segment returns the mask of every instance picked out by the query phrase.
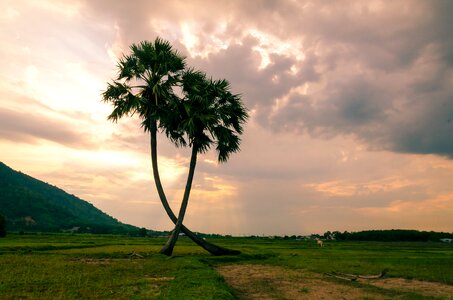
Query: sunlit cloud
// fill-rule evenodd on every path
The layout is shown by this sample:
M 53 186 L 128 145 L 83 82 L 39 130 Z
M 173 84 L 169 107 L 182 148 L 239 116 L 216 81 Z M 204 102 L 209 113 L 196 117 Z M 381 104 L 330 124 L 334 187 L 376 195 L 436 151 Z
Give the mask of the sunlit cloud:
M 39 8 L 37 9 L 41 9 L 49 11 L 56 14 L 62 14 L 66 16 L 67 17 L 72 17 L 78 14 L 79 14 L 81 6 L 82 6 L 80 2 L 64 2 L 52 0 L 43 0 L 32 4 Z
M 206 175 L 202 180 L 202 182 L 199 181 L 194 187 L 192 193 L 193 197 L 199 199 L 204 202 L 217 202 L 224 203 L 223 199 L 232 197 L 237 196 L 237 190 L 235 186 L 234 186 L 217 176 L 211 177 Z
M 434 198 L 417 201 L 398 200 L 391 202 L 389 206 L 376 208 L 374 207 L 360 208 L 359 210 L 369 214 L 377 214 L 388 213 L 397 214 L 403 212 L 413 212 L 430 213 L 442 211 L 444 213 L 449 213 L 453 212 L 453 193 L 449 193 L 445 194 L 441 194 L 434 197 Z
M 312 184 L 306 184 L 305 186 L 313 189 L 318 192 L 323 193 L 330 196 L 339 197 L 358 196 L 363 195 L 367 195 L 380 192 L 386 192 L 400 189 L 406 187 L 410 186 L 413 182 L 407 179 L 393 177 L 363 182 L 354 182 L 338 181 L 340 180 L 322 183 Z
M 272 54 L 282 55 L 294 58 L 296 59 L 296 63 L 305 60 L 305 55 L 303 49 L 302 43 L 298 40 L 293 41 L 285 39 L 280 39 L 277 37 L 255 29 L 252 29 L 247 32 L 259 41 L 258 45 L 254 46 L 252 49 L 260 53 L 261 57 L 261 63 L 259 67 L 261 69 L 266 68 L 272 61 Z M 297 73 L 298 69 L 296 64 L 290 67 L 293 73 Z
M 119 25 L 116 22 L 113 27 L 115 32 L 115 39 L 111 45 L 107 44 L 105 46 L 107 50 L 107 54 L 114 64 L 118 64 L 117 63 L 123 54 L 125 53 L 126 47 L 124 44 Z

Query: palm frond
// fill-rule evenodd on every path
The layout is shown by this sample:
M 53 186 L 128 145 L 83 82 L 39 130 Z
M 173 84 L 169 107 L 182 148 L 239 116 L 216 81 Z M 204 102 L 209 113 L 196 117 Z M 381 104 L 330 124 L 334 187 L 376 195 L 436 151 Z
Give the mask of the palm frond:
M 130 54 L 124 55 L 119 59 L 117 67 L 118 71 L 117 79 L 107 85 L 107 89 L 102 94 L 104 102 L 112 103 L 114 108 L 108 119 L 117 122 L 121 117 L 137 114 L 140 118 L 142 127 L 146 131 L 150 131 L 150 120 L 156 121 L 159 126 L 160 130 L 165 131 L 173 142 L 178 145 L 185 145 L 181 132 L 170 132 L 176 128 L 175 120 L 169 121 L 171 119 L 167 116 L 171 112 L 165 108 L 175 101 L 174 87 L 181 85 L 181 74 L 185 66 L 185 58 L 172 48 L 169 42 L 158 37 L 154 42 L 144 41 L 130 46 Z
M 188 69 L 182 75 L 182 87 L 184 94 L 183 104 L 184 110 L 180 128 L 185 131 L 188 136 L 190 143 L 199 145 L 200 152 L 206 151 L 210 148 L 212 144 L 216 144 L 219 162 L 223 162 L 227 160 L 230 154 L 238 151 L 240 142 L 238 135 L 242 134 L 243 130 L 242 126 L 245 122 L 248 116 L 247 112 L 241 101 L 240 96 L 231 93 L 229 83 L 226 79 L 218 80 L 208 79 L 205 73 L 192 69 Z

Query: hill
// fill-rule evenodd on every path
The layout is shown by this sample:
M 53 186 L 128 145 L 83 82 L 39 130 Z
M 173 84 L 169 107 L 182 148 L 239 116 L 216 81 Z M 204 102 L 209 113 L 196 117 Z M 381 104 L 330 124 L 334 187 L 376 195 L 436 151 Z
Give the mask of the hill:
M 112 217 L 106 214 L 91 204 L 54 186 L 12 169 L 0 161 L 0 214 L 4 216 L 6 220 L 6 231 L 47 232 L 69 231 L 78 232 L 101 233 L 131 233 L 136 234 L 139 229 L 135 226 L 124 224 Z

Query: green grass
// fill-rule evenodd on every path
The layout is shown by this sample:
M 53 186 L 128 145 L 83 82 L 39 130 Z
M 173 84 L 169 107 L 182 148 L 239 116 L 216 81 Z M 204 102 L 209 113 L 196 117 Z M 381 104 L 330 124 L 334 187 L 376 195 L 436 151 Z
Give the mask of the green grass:
M 384 270 L 388 270 L 387 276 L 434 281 L 453 285 L 453 245 L 444 243 L 388 242 L 327 242 L 324 248 L 318 248 L 314 242 L 298 241 L 271 241 L 259 239 L 253 241 L 244 239 L 242 244 L 237 240 L 231 242 L 231 246 L 244 252 L 240 257 L 230 257 L 210 258 L 214 261 L 257 263 L 264 263 L 293 268 L 302 268 L 319 273 L 332 272 L 338 272 L 356 274 L 378 274 Z
M 12 235 L 0 240 L 0 299 L 24 298 L 39 299 L 85 299 L 89 298 L 112 299 L 181 299 L 183 294 L 185 299 L 233 299 L 231 290 L 217 273 L 199 259 L 208 255 L 187 241 L 181 241 L 174 257 L 170 258 L 156 253 L 164 243 L 164 239 L 93 235 L 42 235 Z M 130 253 L 139 253 L 144 259 L 135 259 Z
M 387 276 L 431 281 L 453 284 L 453 245 L 437 243 L 388 243 L 366 242 L 327 242 L 323 249 L 316 248 L 315 242 L 235 238 L 214 240 L 218 244 L 243 251 L 242 255 L 227 257 L 213 257 L 184 237 L 179 241 L 175 249 L 175 256 L 170 258 L 156 253 L 165 242 L 163 238 L 142 238 L 108 235 L 82 235 L 60 234 L 12 235 L 0 239 L 0 299 L 26 298 L 33 299 L 197 299 L 235 299 L 235 293 L 213 267 L 225 264 L 263 264 L 276 265 L 297 270 L 302 269 L 318 273 L 335 272 L 362 274 L 376 274 L 388 268 Z M 309 288 L 301 288 L 300 293 L 309 293 Z M 144 258 L 134 258 L 130 253 L 136 253 Z M 263 288 L 271 289 L 273 287 L 264 285 Z

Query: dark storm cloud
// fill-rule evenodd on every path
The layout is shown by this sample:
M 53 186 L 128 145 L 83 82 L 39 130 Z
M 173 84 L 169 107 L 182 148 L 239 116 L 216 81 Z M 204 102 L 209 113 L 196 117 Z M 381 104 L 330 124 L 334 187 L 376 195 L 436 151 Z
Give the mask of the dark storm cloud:
M 378 84 L 374 81 L 358 78 L 344 84 L 338 84 L 328 85 L 323 95 L 295 95 L 290 97 L 286 105 L 273 115 L 270 124 L 274 130 L 306 131 L 315 136 L 329 137 L 339 134 L 351 134 L 369 144 L 371 148 L 413 153 L 433 153 L 453 157 L 453 94 L 450 87 L 444 86 L 439 90 L 416 93 L 416 90 L 405 89 L 400 93 L 387 90 L 384 84 Z
M 448 29 L 452 27 L 452 15 L 453 5 L 445 2 L 430 3 L 412 1 L 390 5 L 390 9 L 383 7 L 377 13 L 367 9 L 367 5 L 354 2 L 349 6 L 336 4 L 326 7 L 321 4 L 315 4 L 304 10 L 305 14 L 299 18 L 294 17 L 280 18 L 282 22 L 279 27 L 287 28 L 286 38 L 296 38 L 298 33 L 303 41 L 306 60 L 301 65 L 315 63 L 311 70 L 320 70 L 316 77 L 303 78 L 307 71 L 302 69 L 298 80 L 290 81 L 286 78 L 276 85 L 277 89 L 288 84 L 278 95 L 266 92 L 256 97 L 256 90 L 263 86 L 272 87 L 269 81 L 259 81 L 265 84 L 242 85 L 245 97 L 256 107 L 261 124 L 274 130 L 288 130 L 296 132 L 308 132 L 315 136 L 331 137 L 338 134 L 350 134 L 369 144 L 370 148 L 413 153 L 431 153 L 453 157 L 453 72 L 451 61 L 453 50 L 453 39 Z M 275 105 L 275 100 L 291 88 L 310 80 L 315 82 L 313 90 L 303 95 L 296 93 L 288 95 L 289 101 L 270 114 L 271 105 Z M 240 65 L 231 61 L 229 67 L 244 71 Z M 277 36 L 282 33 L 270 27 L 267 32 L 275 32 Z M 278 73 L 266 68 L 263 72 Z M 299 33 L 293 32 L 293 28 L 300 28 Z M 310 12 L 313 17 L 304 18 Z
M 453 158 L 453 41 L 451 33 L 453 26 L 453 2 L 443 1 L 343 1 L 339 2 L 281 1 L 229 1 L 221 2 L 199 1 L 186 4 L 176 1 L 167 1 L 165 5 L 144 1 L 129 5 L 119 1 L 90 1 L 85 3 L 87 11 L 118 25 L 125 45 L 145 39 L 153 39 L 158 35 L 168 39 L 185 54 L 189 52 L 182 44 L 182 24 L 198 24 L 190 31 L 199 41 L 193 48 L 201 52 L 221 40 L 229 46 L 209 55 L 189 57 L 190 64 L 204 70 L 215 78 L 226 78 L 231 82 L 234 91 L 242 94 L 247 106 L 256 112 L 255 117 L 261 125 L 273 131 L 307 132 L 316 137 L 331 138 L 337 135 L 352 135 L 373 149 L 412 153 L 433 153 Z M 254 30 L 275 38 L 275 45 L 267 45 L 269 64 L 261 69 L 261 57 L 256 48 L 262 46 L 259 36 L 253 35 Z M 304 60 L 297 59 L 292 51 L 284 53 L 272 49 L 286 43 L 304 55 Z M 225 29 L 217 31 L 222 21 Z M 299 92 L 305 85 L 306 93 Z
M 89 142 L 84 136 L 84 135 L 72 129 L 67 123 L 46 117 L 40 114 L 24 113 L 2 108 L 0 108 L 0 138 L 18 142 L 33 143 L 40 139 L 48 140 L 65 145 L 78 148 L 83 147 L 89 144 Z

